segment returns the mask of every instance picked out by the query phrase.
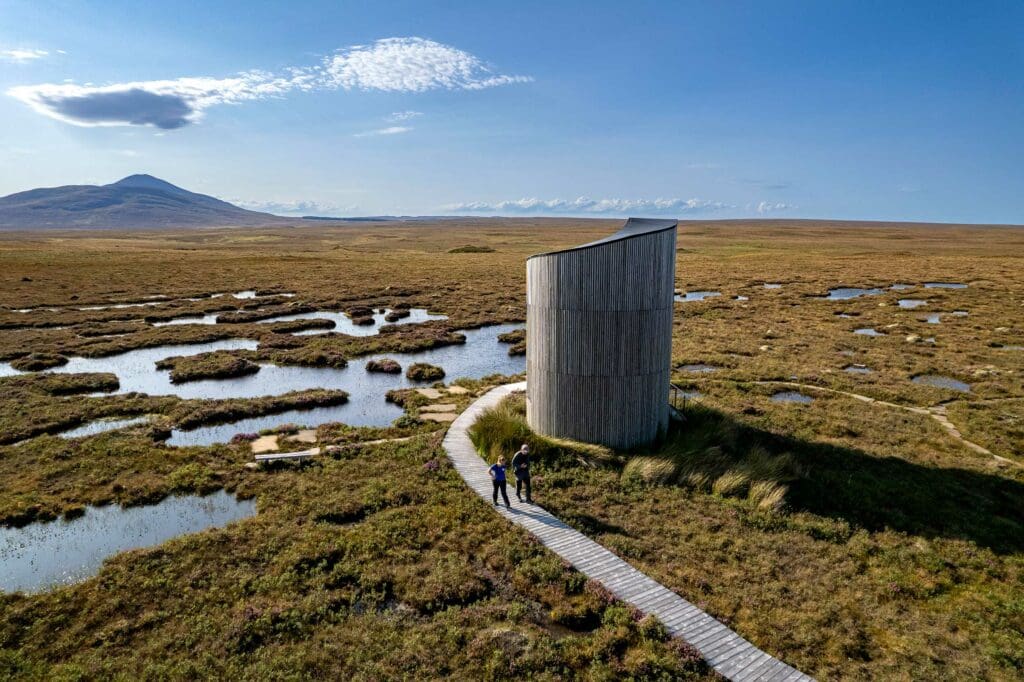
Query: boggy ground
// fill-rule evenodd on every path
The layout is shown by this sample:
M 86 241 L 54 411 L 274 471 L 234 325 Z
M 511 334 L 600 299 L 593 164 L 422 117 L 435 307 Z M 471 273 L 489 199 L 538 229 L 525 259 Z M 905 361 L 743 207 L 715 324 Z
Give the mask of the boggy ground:
M 1024 352 L 1002 348 L 1024 344 L 1024 229 L 768 222 L 682 223 L 677 264 L 678 288 L 722 291 L 721 297 L 677 305 L 673 376 L 736 429 L 753 429 L 775 455 L 790 452 L 798 467 L 782 467 L 782 501 L 750 481 L 710 483 L 722 463 L 709 455 L 709 481 L 623 473 L 623 463 L 554 470 L 537 495 L 576 525 L 732 625 L 758 645 L 821 677 L 1016 677 L 1022 666 L 1020 507 Z M 341 671 L 354 677 L 387 677 L 385 643 L 418 671 L 450 660 L 454 676 L 473 676 L 483 659 L 454 654 L 444 638 L 496 620 L 476 602 L 466 610 L 394 621 L 394 609 L 357 607 L 343 616 L 319 603 L 324 588 L 277 569 L 275 554 L 316 560 L 325 530 L 302 511 L 315 499 L 335 512 L 348 503 L 333 493 L 357 472 L 386 492 L 424 479 L 419 466 L 439 453 L 418 441 L 378 453 L 398 471 L 359 460 L 252 473 L 247 445 L 173 449 L 157 445 L 157 430 L 289 409 L 290 401 L 339 399 L 328 394 L 231 401 L 184 401 L 171 397 L 83 395 L 112 388 L 110 375 L 0 377 L 0 515 L 6 525 L 59 515 L 95 501 L 145 502 L 170 494 L 224 487 L 257 497 L 259 516 L 240 525 L 116 558 L 96 579 L 47 597 L 4 598 L 0 642 L 8 666 L 43 677 L 59 659 L 103 675 L 163 665 L 257 676 L 292 662 L 311 673 Z M 620 221 L 532 220 L 457 220 L 264 230 L 0 234 L 0 360 L 50 363 L 72 355 L 104 355 L 140 347 L 228 338 L 255 338 L 260 349 L 223 354 L 253 361 L 338 366 L 365 354 L 458 343 L 457 328 L 525 319 L 524 257 L 607 235 Z M 378 308 L 402 304 L 446 314 L 450 318 L 360 338 L 336 334 L 295 337 L 296 323 L 254 323 L 153 327 L 150 321 L 230 311 Z M 843 390 L 908 406 L 941 407 L 962 435 L 1012 463 L 971 451 L 930 417 L 804 388 L 811 405 L 773 403 L 774 383 L 784 381 Z M 380 526 L 387 552 L 335 563 L 359 573 L 359 585 L 404 560 L 431 571 L 416 537 Z M 474 571 L 472 559 L 508 532 L 483 509 L 465 518 L 448 561 L 454 571 Z M 237 657 L 218 648 L 241 617 L 232 606 L 255 588 L 276 581 L 251 612 L 265 633 Z M 42 435 L 98 417 L 154 414 L 157 424 L 70 441 Z M 438 429 L 415 419 L 417 400 L 411 400 L 408 416 L 389 429 L 319 428 L 322 443 L 401 437 Z M 820 300 L 832 286 L 887 287 L 895 282 L 918 286 L 848 301 Z M 972 384 L 967 394 L 910 383 L 918 373 L 944 374 Z M 541 668 L 552 676 L 590 676 L 581 658 L 555 658 Z M 439 511 L 413 504 L 416 528 L 446 527 Z M 67 309 L 142 300 L 161 295 L 162 305 L 85 311 Z M 441 506 L 476 504 L 453 480 Z M 197 377 L 212 369 L 201 359 L 174 363 Z M 964 290 L 922 289 L 925 281 L 967 282 Z M 495 584 L 513 580 L 508 562 L 494 569 Z M 924 308 L 898 309 L 898 298 L 928 299 Z M 203 655 L 185 663 L 181 647 L 197 642 Z M 255 300 L 205 295 L 256 289 Z M 697 375 L 679 368 L 700 362 L 718 370 Z M 886 334 L 873 339 L 851 333 L 870 326 Z M 858 362 L 873 373 L 848 375 L 843 368 Z M 146 591 L 165 580 L 178 594 Z M 494 252 L 449 252 L 468 243 Z M 933 312 L 946 312 L 938 326 L 921 320 Z M 329 651 L 344 667 L 325 668 Z
M 238 485 L 238 493 L 257 497 L 259 515 L 228 527 L 184 537 L 155 548 L 127 552 L 108 562 L 98 577 L 39 596 L 0 596 L 0 675 L 6 679 L 299 679 L 563 679 L 568 678 L 711 679 L 695 652 L 670 640 L 658 622 L 638 617 L 518 530 L 508 526 L 477 497 L 466 493 L 462 481 L 445 459 L 436 435 L 414 442 L 371 447 L 301 468 L 283 467 L 253 473 Z
M 650 451 L 627 455 L 537 437 L 526 427 L 524 399 L 514 397 L 482 417 L 472 431 L 478 446 L 493 455 L 529 441 L 537 463 L 534 469 L 535 498 L 549 510 L 732 627 L 765 650 L 822 679 L 1017 679 L 1024 664 L 1020 609 L 1024 576 L 1024 477 L 1003 477 L 972 468 L 913 461 L 914 442 L 883 458 L 837 440 L 817 439 L 770 426 L 768 401 L 747 397 L 766 414 L 750 420 L 694 404 L 686 410 L 687 423 L 675 428 L 664 443 Z M 899 419 L 865 420 L 854 413 L 848 428 L 900 428 Z

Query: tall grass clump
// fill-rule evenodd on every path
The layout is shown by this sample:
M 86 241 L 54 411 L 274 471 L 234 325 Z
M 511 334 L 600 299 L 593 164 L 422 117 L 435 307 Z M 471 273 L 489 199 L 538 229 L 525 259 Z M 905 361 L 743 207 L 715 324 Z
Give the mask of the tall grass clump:
M 697 406 L 687 411 L 687 422 L 670 433 L 664 444 L 653 453 L 630 458 L 623 470 L 623 479 L 639 481 L 648 485 L 676 485 L 725 497 L 742 499 L 761 509 L 780 509 L 784 504 L 790 483 L 800 477 L 801 471 L 794 457 L 788 453 L 774 453 L 744 433 L 742 427 L 711 410 Z
M 532 460 L 550 465 L 560 462 L 567 463 L 571 462 L 589 465 L 604 464 L 615 459 L 615 454 L 608 448 L 598 445 L 542 436 L 533 432 L 527 424 L 525 398 L 523 394 L 513 394 L 494 407 L 483 412 L 469 429 L 468 434 L 479 452 L 489 461 L 494 461 L 500 454 L 509 459 L 524 443 L 529 444 Z

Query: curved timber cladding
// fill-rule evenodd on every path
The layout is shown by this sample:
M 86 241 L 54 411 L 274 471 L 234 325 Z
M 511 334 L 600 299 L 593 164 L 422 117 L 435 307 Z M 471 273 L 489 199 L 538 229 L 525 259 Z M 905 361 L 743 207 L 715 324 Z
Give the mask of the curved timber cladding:
M 621 450 L 650 442 L 667 428 L 675 270 L 676 221 L 629 219 L 620 231 L 606 238 L 570 249 L 533 256 L 527 260 L 527 414 L 530 427 L 542 434 L 604 444 Z

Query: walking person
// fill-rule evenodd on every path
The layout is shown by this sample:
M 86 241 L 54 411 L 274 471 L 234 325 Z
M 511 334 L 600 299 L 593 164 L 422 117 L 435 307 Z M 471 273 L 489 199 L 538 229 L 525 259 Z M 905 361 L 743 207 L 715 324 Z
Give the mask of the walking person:
M 492 479 L 493 485 L 493 503 L 498 506 L 498 493 L 501 492 L 506 507 L 510 509 L 510 503 L 507 495 L 506 482 L 506 469 L 504 456 L 499 456 L 496 464 L 492 465 L 489 470 L 489 474 Z
M 516 495 L 520 502 L 523 502 L 522 493 L 522 489 L 525 488 L 526 500 L 526 504 L 532 504 L 532 491 L 530 475 L 530 457 L 528 444 L 523 443 L 519 451 L 513 456 L 512 463 L 513 472 L 516 478 Z

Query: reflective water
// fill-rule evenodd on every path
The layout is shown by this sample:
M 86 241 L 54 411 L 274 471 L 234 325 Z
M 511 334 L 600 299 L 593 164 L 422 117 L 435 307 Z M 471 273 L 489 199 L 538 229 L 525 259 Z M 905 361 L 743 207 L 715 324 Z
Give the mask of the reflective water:
M 855 334 L 873 337 L 883 336 L 885 334 L 876 330 L 872 328 L 861 328 L 854 331 Z
M 866 289 L 864 288 L 836 288 L 828 290 L 828 296 L 824 297 L 827 300 L 847 300 L 868 295 L 877 295 L 883 293 L 881 289 L 875 288 Z
M 522 327 L 514 323 L 463 331 L 467 343 L 412 353 L 375 355 L 354 359 L 350 367 L 341 369 L 315 367 L 263 365 L 257 374 L 228 379 L 212 379 L 176 384 L 170 382 L 169 371 L 155 369 L 155 362 L 168 357 L 192 355 L 219 350 L 256 350 L 257 341 L 244 339 L 230 339 L 206 343 L 141 349 L 101 358 L 71 358 L 67 364 L 47 371 L 63 373 L 108 372 L 116 374 L 120 382 L 119 393 L 140 392 L 152 395 L 174 395 L 188 399 L 252 398 L 314 388 L 339 388 L 350 392 L 354 419 L 361 411 L 360 400 L 370 399 L 362 392 L 373 390 L 372 401 L 383 401 L 383 390 L 408 385 L 404 375 L 386 375 L 366 372 L 363 366 L 367 360 L 393 356 L 405 366 L 419 361 L 443 366 L 449 380 L 460 377 L 477 378 L 493 373 L 516 374 L 525 371 L 525 356 L 508 356 L 507 346 L 497 341 L 497 335 Z M 376 417 L 367 417 L 377 423 L 389 423 Z
M 925 288 L 936 289 L 964 289 L 968 288 L 968 284 L 945 282 L 926 282 L 924 284 Z
M 463 331 L 467 343 L 412 353 L 379 354 L 353 359 L 346 369 L 263 366 L 258 374 L 234 379 L 202 381 L 191 391 L 191 384 L 171 387 L 182 397 L 246 397 L 313 388 L 339 389 L 350 393 L 347 404 L 306 410 L 293 410 L 279 414 L 244 419 L 233 423 L 207 426 L 191 430 L 174 430 L 169 445 L 206 445 L 229 441 L 236 433 L 253 433 L 290 423 L 313 427 L 332 422 L 342 422 L 355 426 L 388 426 L 404 412 L 399 407 L 385 401 L 388 390 L 425 385 L 408 380 L 403 374 L 388 374 L 365 371 L 367 361 L 388 358 L 397 359 L 405 368 L 416 362 L 425 362 L 440 366 L 446 370 L 446 381 L 458 378 L 480 378 L 492 374 L 516 375 L 525 371 L 525 356 L 508 356 L 507 345 L 498 342 L 497 335 L 519 328 L 515 323 Z
M 124 550 L 157 545 L 177 536 L 222 526 L 234 521 L 252 516 L 256 513 L 255 501 L 240 501 L 223 490 L 206 497 L 193 496 L 171 497 L 155 505 L 127 508 L 112 505 L 101 507 L 87 507 L 84 515 L 71 521 L 37 522 L 22 528 L 0 528 L 0 592 L 38 592 L 85 579 L 97 573 L 105 559 Z
M 803 404 L 808 404 L 813 402 L 813 398 L 805 395 L 796 391 L 781 391 L 771 396 L 771 400 L 774 402 L 787 402 Z
M 782 284 L 778 283 L 764 283 L 763 286 L 766 289 L 780 289 L 782 288 Z
M 691 292 L 687 292 L 682 295 L 676 295 L 674 300 L 678 302 L 684 302 L 701 301 L 712 297 L 721 296 L 720 292 L 716 291 L 695 291 Z
M 739 295 L 735 296 L 734 295 L 734 300 L 741 301 L 748 301 L 750 297 Z
M 941 313 L 932 313 L 926 315 L 924 319 L 927 323 L 932 324 L 939 324 L 941 321 Z
M 199 316 L 188 316 L 152 323 L 152 326 L 156 327 L 195 324 L 211 325 L 216 324 L 217 317 L 219 313 L 212 313 Z
M 97 420 L 69 430 L 59 433 L 60 437 L 69 439 L 74 438 L 93 435 L 130 426 L 146 423 L 150 420 L 145 416 L 133 418 L 123 419 L 111 419 Z
M 149 307 L 163 305 L 167 301 L 149 301 L 151 302 L 135 303 L 130 303 L 112 304 L 88 306 L 75 308 L 80 311 L 91 311 L 113 309 L 123 309 L 143 307 Z
M 718 367 L 705 364 L 690 364 L 688 365 L 684 365 L 679 368 L 682 371 L 694 373 L 709 373 L 717 371 Z
M 198 382 L 194 384 L 172 385 L 169 378 L 169 371 L 156 370 L 155 362 L 173 356 L 187 356 L 222 350 L 255 350 L 258 344 L 255 340 L 241 339 L 228 339 L 205 343 L 164 346 L 134 350 L 119 354 L 97 358 L 71 357 L 67 364 L 47 371 L 58 373 L 108 372 L 116 374 L 120 383 L 118 393 L 139 392 L 155 395 L 178 395 L 182 397 L 252 397 L 283 392 L 288 389 L 274 390 L 241 396 L 221 395 L 189 395 L 195 390 L 196 384 L 204 384 L 209 382 Z
M 312 329 L 295 332 L 296 336 L 324 334 L 330 332 L 339 332 L 353 336 L 370 336 L 378 334 L 381 326 L 417 323 L 433 320 L 447 320 L 447 315 L 432 314 L 421 308 L 410 309 L 410 316 L 394 322 L 386 322 L 385 317 L 391 311 L 387 308 L 384 313 L 375 312 L 373 315 L 374 325 L 355 325 L 349 316 L 343 312 L 318 311 L 314 312 L 278 316 L 258 321 L 261 323 L 271 323 L 296 320 L 313 319 L 327 319 L 335 322 L 334 328 L 328 329 Z
M 855 365 L 850 365 L 844 368 L 845 372 L 853 374 L 868 374 L 872 373 L 872 370 L 864 365 L 860 364 L 853 364 Z
M 898 304 L 900 308 L 913 309 L 922 306 L 927 305 L 928 301 L 920 299 L 899 299 Z
M 970 385 L 964 382 L 948 377 L 940 375 L 920 375 L 912 377 L 912 382 L 925 385 L 953 390 L 961 392 L 970 392 Z
M 888 287 L 892 290 L 906 290 L 914 288 L 915 285 L 902 283 L 897 283 Z
M 13 376 L 20 373 L 19 371 L 14 369 L 9 363 L 4 362 L 0 364 L 0 377 Z

